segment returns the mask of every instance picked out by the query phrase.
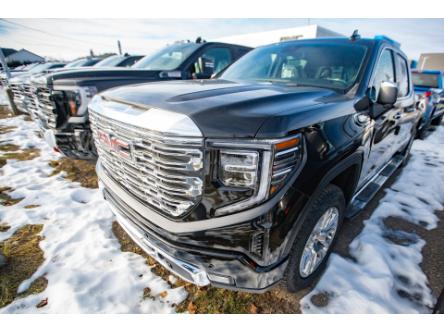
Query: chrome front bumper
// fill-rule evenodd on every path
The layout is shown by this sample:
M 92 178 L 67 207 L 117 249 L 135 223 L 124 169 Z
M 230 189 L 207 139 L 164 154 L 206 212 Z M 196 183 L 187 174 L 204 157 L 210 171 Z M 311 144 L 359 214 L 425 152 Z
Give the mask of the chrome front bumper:
M 206 272 L 192 264 L 176 258 L 164 251 L 154 244 L 146 237 L 145 232 L 129 220 L 118 211 L 114 205 L 110 203 L 109 206 L 115 215 L 117 220 L 120 225 L 137 245 L 160 264 L 168 270 L 182 279 L 198 286 L 205 286 L 210 284 L 208 277 Z M 99 189 L 104 193 L 104 185 L 99 181 Z

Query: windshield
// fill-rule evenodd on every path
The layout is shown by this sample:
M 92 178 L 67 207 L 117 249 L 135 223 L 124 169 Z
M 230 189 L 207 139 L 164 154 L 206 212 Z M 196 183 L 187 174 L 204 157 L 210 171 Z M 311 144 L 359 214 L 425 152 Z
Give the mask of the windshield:
M 145 57 L 140 60 L 134 65 L 131 67 L 136 68 L 151 70 L 173 70 L 177 68 L 181 65 L 183 61 L 187 59 L 195 50 L 199 48 L 200 44 L 188 43 L 183 44 L 174 44 L 166 47 L 158 51 L 151 55 Z
M 78 67 L 82 66 L 83 63 L 85 63 L 86 59 L 78 59 L 80 60 L 76 60 L 69 63 L 64 67 L 67 68 L 71 68 Z
M 110 56 L 96 63 L 93 67 L 113 67 L 118 65 L 124 58 L 123 56 L 116 55 L 114 56 Z
M 433 74 L 419 73 L 413 72 L 412 75 L 413 85 L 415 86 L 433 88 L 439 88 L 438 79 L 438 74 Z
M 343 43 L 309 43 L 297 42 L 295 43 L 284 43 L 262 47 L 251 51 L 227 69 L 220 78 L 230 80 L 245 80 L 278 82 L 297 85 L 323 87 L 333 89 L 348 90 L 356 81 L 368 47 L 359 44 Z
M 29 70 L 28 73 L 37 73 L 45 70 L 50 68 L 53 64 L 51 63 L 44 63 L 36 66 Z

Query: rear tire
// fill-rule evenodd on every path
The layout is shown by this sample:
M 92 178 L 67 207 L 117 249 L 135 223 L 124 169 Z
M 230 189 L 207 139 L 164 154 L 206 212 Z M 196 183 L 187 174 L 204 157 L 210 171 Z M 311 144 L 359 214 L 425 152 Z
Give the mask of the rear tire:
M 284 280 L 287 288 L 291 293 L 307 287 L 316 281 L 324 270 L 335 241 L 338 234 L 344 218 L 345 206 L 345 199 L 342 190 L 337 186 L 330 184 L 311 202 L 302 219 L 303 223 L 293 244 L 290 254 L 288 265 L 284 276 Z M 332 236 L 327 232 L 318 234 L 319 225 L 336 215 L 337 213 L 337 222 L 326 222 L 326 224 L 331 223 L 331 226 L 326 228 L 326 231 L 336 223 L 336 227 Z M 317 253 L 313 256 L 315 264 L 311 265 L 311 261 L 307 257 L 307 253 Z M 308 246 L 313 243 L 313 247 Z
M 432 120 L 431 124 L 434 126 L 438 126 L 441 125 L 444 115 L 443 113 L 442 115 L 441 115 L 438 117 Z
M 421 140 L 425 139 L 427 132 L 431 125 L 431 121 L 430 117 L 427 121 L 427 122 L 420 130 L 419 125 L 418 125 L 416 133 L 416 138 L 421 139 Z

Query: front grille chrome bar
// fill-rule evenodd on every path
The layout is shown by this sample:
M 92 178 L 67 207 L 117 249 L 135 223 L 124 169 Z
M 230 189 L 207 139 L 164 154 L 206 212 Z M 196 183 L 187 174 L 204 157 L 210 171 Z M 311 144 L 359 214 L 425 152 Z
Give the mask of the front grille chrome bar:
M 106 116 L 90 108 L 89 117 L 98 154 L 105 173 L 139 200 L 160 211 L 174 217 L 179 217 L 185 215 L 199 202 L 202 195 L 203 183 L 203 139 L 198 137 L 184 137 L 159 133 L 145 128 L 135 126 Z

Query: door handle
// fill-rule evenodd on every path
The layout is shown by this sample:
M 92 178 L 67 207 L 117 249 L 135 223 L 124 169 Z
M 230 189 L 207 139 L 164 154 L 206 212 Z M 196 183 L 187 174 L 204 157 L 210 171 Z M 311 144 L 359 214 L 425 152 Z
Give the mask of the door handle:
M 399 111 L 398 113 L 396 113 L 393 117 L 393 119 L 397 120 L 401 119 L 402 115 Z

